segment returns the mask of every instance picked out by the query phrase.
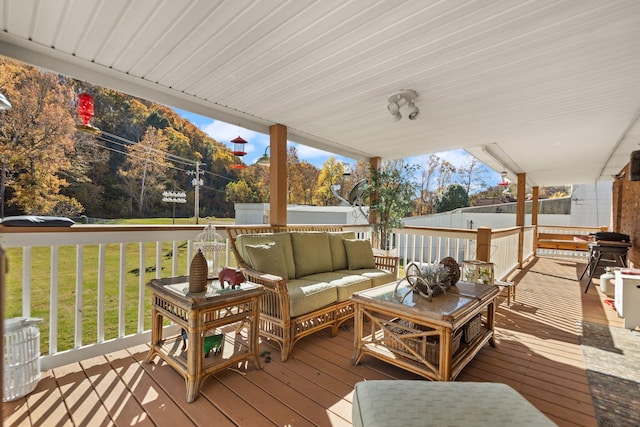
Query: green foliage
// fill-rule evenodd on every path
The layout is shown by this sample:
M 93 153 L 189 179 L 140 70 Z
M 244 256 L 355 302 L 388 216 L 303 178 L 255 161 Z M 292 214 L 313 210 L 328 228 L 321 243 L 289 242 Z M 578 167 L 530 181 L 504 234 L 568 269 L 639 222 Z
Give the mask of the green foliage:
M 235 203 L 250 203 L 255 202 L 256 197 L 255 193 L 243 179 L 239 181 L 227 184 L 226 193 L 226 200 Z
M 146 122 L 147 126 L 151 126 L 161 130 L 166 128 L 170 126 L 171 124 L 168 119 L 164 117 L 157 111 L 154 111 L 147 117 Z
M 453 210 L 459 208 L 469 206 L 469 197 L 464 187 L 459 184 L 450 184 L 437 194 L 434 203 L 435 210 L 439 213 Z
M 376 219 L 373 225 L 377 238 L 379 249 L 387 249 L 391 230 L 402 226 L 401 219 L 412 211 L 416 190 L 416 186 L 414 182 L 414 175 L 419 167 L 402 161 L 385 162 L 380 169 L 371 169 L 371 176 L 370 183 L 365 187 L 364 196 L 370 197 L 370 214 L 374 214 Z

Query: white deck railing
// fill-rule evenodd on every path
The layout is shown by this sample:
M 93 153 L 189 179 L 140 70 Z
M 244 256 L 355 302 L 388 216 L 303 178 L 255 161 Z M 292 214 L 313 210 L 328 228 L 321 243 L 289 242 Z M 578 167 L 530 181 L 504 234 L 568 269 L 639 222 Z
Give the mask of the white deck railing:
M 119 226 L 75 225 L 70 228 L 46 228 L 36 227 L 16 229 L 4 227 L 0 232 L 0 242 L 7 252 L 9 265 L 6 316 L 43 317 L 41 367 L 46 369 L 104 354 L 150 341 L 150 299 L 145 292 L 145 284 L 153 278 L 188 274 L 188 267 L 192 254 L 192 243 L 204 226 Z M 394 230 L 393 243 L 403 266 L 412 261 L 431 262 L 450 256 L 459 262 L 476 257 L 477 230 L 416 227 L 408 227 Z M 492 231 L 490 262 L 494 262 L 495 278 L 503 278 L 518 266 L 518 247 L 520 228 L 513 228 Z M 524 259 L 533 253 L 534 227 L 523 229 Z M 355 231 L 360 238 L 370 238 L 369 226 L 350 226 L 344 228 Z M 226 265 L 235 265 L 227 244 Z M 42 278 L 44 270 L 47 283 L 36 282 L 35 277 Z M 223 225 L 217 231 L 226 237 Z
M 203 230 L 203 226 L 104 226 L 76 225 L 67 229 L 24 228 L 17 231 L 11 229 L 1 234 L 1 242 L 6 251 L 9 265 L 7 299 L 14 302 L 21 298 L 22 312 L 17 313 L 17 307 L 7 307 L 6 313 L 26 317 L 43 317 L 41 326 L 45 350 L 41 360 L 43 369 L 51 368 L 151 340 L 148 333 L 150 322 L 148 298 L 145 297 L 145 285 L 151 278 L 187 274 L 193 239 Z M 36 269 L 47 269 L 48 284 L 35 283 L 34 273 Z M 60 266 L 63 262 L 74 264 L 71 276 L 68 268 L 61 271 Z M 33 308 L 42 306 L 41 300 L 49 298 L 48 310 Z M 21 283 L 21 295 L 12 295 L 10 291 L 18 288 L 17 283 Z M 107 313 L 115 313 L 114 319 L 108 320 Z M 68 305 L 74 305 L 73 314 L 69 314 Z M 61 305 L 65 305 L 68 309 L 60 310 Z

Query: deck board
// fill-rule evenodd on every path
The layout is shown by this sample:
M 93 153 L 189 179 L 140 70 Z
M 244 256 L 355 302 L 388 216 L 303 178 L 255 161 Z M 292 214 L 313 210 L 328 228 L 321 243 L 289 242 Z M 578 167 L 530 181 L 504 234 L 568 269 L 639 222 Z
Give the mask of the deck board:
M 73 363 L 54 369 L 53 372 L 57 383 L 72 421 L 75 425 L 110 426 L 114 424 L 104 406 L 100 395 L 96 393 L 80 363 Z
M 184 379 L 158 357 L 150 364 L 142 363 L 149 347 L 144 345 L 90 359 L 44 372 L 36 390 L 27 397 L 3 404 L 4 426 L 68 425 L 165 426 L 211 425 L 222 426 L 313 426 L 350 426 L 354 383 L 364 380 L 389 379 L 422 379 L 416 375 L 371 357 L 365 357 L 358 366 L 352 366 L 353 344 L 353 322 L 347 322 L 334 338 L 327 329 L 298 341 L 289 360 L 281 363 L 279 349 L 271 342 L 262 340 L 260 351 L 270 351 L 271 361 L 260 371 L 247 362 L 204 380 L 199 398 L 191 404 L 185 403 L 186 391 Z M 496 313 L 496 347 L 485 346 L 461 373 L 456 381 L 483 381 L 507 383 L 560 426 L 597 426 L 580 343 L 580 321 L 586 321 L 621 327 L 623 322 L 605 302 L 607 298 L 593 282 L 587 294 L 577 279 L 585 265 L 567 259 L 537 258 L 517 274 L 517 300 L 508 306 L 503 295 Z
M 153 424 L 138 402 L 129 392 L 125 385 L 115 371 L 113 370 L 104 356 L 101 356 L 81 361 L 80 363 L 96 392 L 101 398 L 105 408 L 116 426 L 131 426 L 133 421 L 137 426 L 153 426 Z

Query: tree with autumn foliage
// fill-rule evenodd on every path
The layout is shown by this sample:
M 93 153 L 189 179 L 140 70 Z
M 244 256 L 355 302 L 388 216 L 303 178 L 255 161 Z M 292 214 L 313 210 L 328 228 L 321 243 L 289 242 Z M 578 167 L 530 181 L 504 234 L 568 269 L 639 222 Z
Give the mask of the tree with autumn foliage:
M 61 194 L 61 189 L 69 184 L 61 177 L 60 173 L 71 166 L 71 161 L 74 150 L 75 121 L 72 115 L 73 105 L 69 102 L 74 98 L 71 86 L 58 76 L 0 58 L 0 89 L 12 104 L 13 108 L 0 115 L 0 162 L 1 166 L 0 193 L 2 200 L 2 213 L 4 217 L 5 199 L 7 206 L 15 207 L 20 213 L 46 215 L 76 215 L 82 211 L 82 207 L 75 198 Z
M 164 136 L 163 131 L 150 126 L 146 131 L 140 142 L 127 147 L 128 156 L 123 166 L 118 172 L 124 181 L 123 189 L 131 200 L 130 209 L 133 210 L 133 202 L 137 204 L 139 214 L 143 217 L 143 211 L 149 197 L 145 198 L 145 190 L 150 189 L 151 196 L 155 195 L 159 199 L 167 181 L 166 174 L 169 165 L 166 152 L 169 140 Z
M 317 179 L 317 186 L 315 194 L 315 197 L 321 205 L 327 206 L 332 205 L 337 205 L 339 201 L 333 194 L 331 190 L 331 185 L 341 184 L 342 179 L 344 172 L 344 166 L 342 162 L 336 160 L 332 155 L 323 165 Z
M 288 203 L 293 204 L 312 204 L 315 188 L 317 184 L 319 172 L 318 168 L 306 161 L 299 159 L 297 148 L 292 146 L 288 150 L 287 162 L 288 174 Z

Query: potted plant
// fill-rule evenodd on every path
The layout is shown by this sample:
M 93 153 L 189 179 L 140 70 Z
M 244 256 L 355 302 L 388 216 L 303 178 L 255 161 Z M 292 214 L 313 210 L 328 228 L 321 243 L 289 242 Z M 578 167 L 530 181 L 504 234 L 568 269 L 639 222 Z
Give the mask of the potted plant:
M 418 166 L 405 163 L 401 160 L 385 162 L 379 169 L 372 168 L 370 172 L 370 179 L 364 189 L 363 195 L 369 197 L 370 202 L 369 213 L 375 217 L 372 223 L 374 233 L 373 242 L 380 250 L 387 251 L 391 248 L 390 238 L 392 229 L 402 227 L 401 219 L 413 210 L 416 188 L 412 178 Z

